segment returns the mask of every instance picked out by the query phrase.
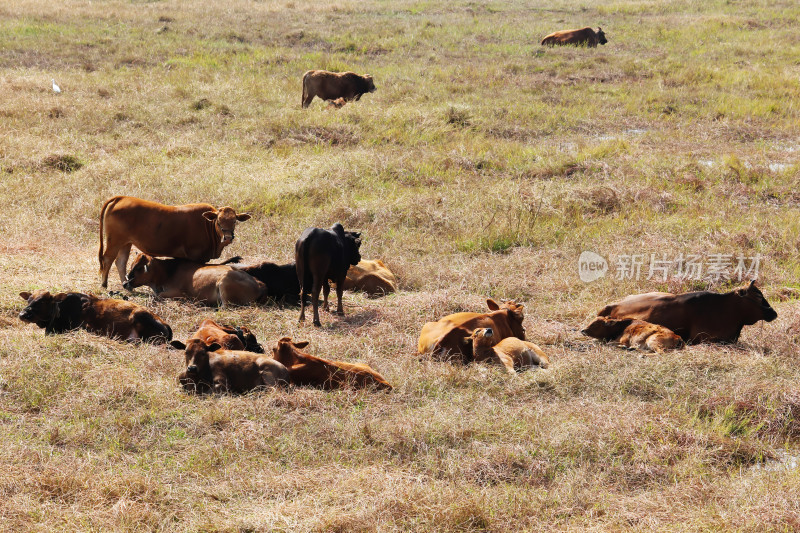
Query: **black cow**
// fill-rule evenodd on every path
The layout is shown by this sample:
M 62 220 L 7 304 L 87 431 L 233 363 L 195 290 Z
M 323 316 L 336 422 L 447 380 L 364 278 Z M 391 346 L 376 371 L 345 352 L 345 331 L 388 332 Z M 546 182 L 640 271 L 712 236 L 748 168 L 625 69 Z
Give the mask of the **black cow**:
M 313 322 L 315 326 L 322 326 L 319 319 L 318 302 L 320 290 L 323 289 L 323 309 L 329 311 L 328 300 L 330 289 L 329 280 L 336 284 L 337 303 L 337 314 L 343 317 L 342 296 L 344 283 L 349 267 L 357 264 L 361 259 L 359 251 L 361 240 L 359 232 L 345 231 L 341 224 L 337 223 L 331 229 L 307 228 L 296 242 L 295 254 L 296 272 L 301 288 L 301 308 L 300 321 L 305 321 L 305 298 L 310 288 L 314 317 Z
M 298 280 L 295 263 L 291 263 L 280 265 L 270 262 L 263 262 L 259 264 L 245 266 L 235 265 L 234 268 L 242 271 L 257 279 L 266 285 L 267 289 L 264 295 L 276 301 L 283 301 L 289 303 L 299 303 L 300 284 Z M 226 264 L 238 262 L 241 258 L 237 256 L 225 262 Z

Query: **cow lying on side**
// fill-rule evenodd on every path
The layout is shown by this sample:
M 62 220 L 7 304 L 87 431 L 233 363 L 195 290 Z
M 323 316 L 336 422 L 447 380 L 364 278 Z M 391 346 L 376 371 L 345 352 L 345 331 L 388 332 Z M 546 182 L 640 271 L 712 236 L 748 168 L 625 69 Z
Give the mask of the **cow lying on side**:
M 640 320 L 630 318 L 620 319 L 614 319 L 606 317 L 599 317 L 580 332 L 586 335 L 604 341 L 615 341 L 620 348 L 637 349 L 659 353 L 669 350 L 682 348 L 684 344 L 683 340 L 668 328 Z
M 266 287 L 266 296 L 274 300 L 279 301 L 283 300 L 291 303 L 299 302 L 300 284 L 298 280 L 295 263 L 291 263 L 280 265 L 269 262 L 263 262 L 259 264 L 245 266 L 235 265 L 234 268 L 250 275 L 262 282 Z
M 171 206 L 127 196 L 115 196 L 104 203 L 100 215 L 100 240 L 99 257 L 102 286 L 106 288 L 110 269 L 115 260 L 121 282 L 125 282 L 127 261 L 133 244 L 142 252 L 154 256 L 183 258 L 202 263 L 220 257 L 223 248 L 233 242 L 236 223 L 250 219 L 250 215 L 245 213 L 238 214 L 231 207 L 223 207 L 218 210 L 208 204 L 194 204 Z
M 341 107 L 347 101 L 358 101 L 363 94 L 375 92 L 376 88 L 371 75 L 359 75 L 352 72 L 335 73 L 323 70 L 310 70 L 304 74 L 302 82 L 302 107 L 307 108 L 315 96 L 323 100 L 333 101 L 336 107 Z
M 597 314 L 602 317 L 617 318 L 634 318 L 666 327 L 678 335 L 687 343 L 717 342 L 722 343 L 732 343 L 737 341 L 744 326 L 754 324 L 761 320 L 772 321 L 778 316 L 753 281 L 748 286 L 722 294 L 703 291 L 676 294 L 656 292 L 629 296 L 618 302 L 607 306 Z
M 549 365 L 549 359 L 543 351 L 536 344 L 521 340 L 515 337 L 508 337 L 498 342 L 491 328 L 481 328 L 475 330 L 470 337 L 472 341 L 474 357 L 475 362 L 483 362 L 503 366 L 510 375 L 520 371 L 537 366 L 546 369 Z
M 206 319 L 200 323 L 197 330 L 192 335 L 189 339 L 198 339 L 209 345 L 216 343 L 220 345 L 222 349 L 229 350 L 239 350 L 257 353 L 265 353 L 262 345 L 258 343 L 254 334 L 247 327 L 236 327 L 224 324 L 220 324 L 210 319 Z M 170 343 L 172 347 L 182 350 L 186 350 L 186 345 L 176 340 L 174 340 Z
M 158 298 L 185 298 L 195 300 L 207 305 L 215 306 L 238 305 L 248 305 L 261 299 L 266 291 L 264 284 L 248 274 L 227 265 L 207 265 L 183 259 L 159 259 L 141 253 L 135 260 L 123 286 L 127 291 L 142 286 L 149 286 Z
M 143 307 L 127 301 L 111 299 L 100 299 L 92 295 L 74 292 L 51 294 L 43 289 L 32 293 L 23 291 L 18 295 L 29 303 L 18 316 L 24 322 L 34 323 L 45 330 L 46 334 L 62 333 L 80 328 L 96 334 L 131 341 L 149 341 L 155 343 L 169 342 L 172 338 L 172 330 L 161 318 Z
M 395 276 L 381 260 L 362 260 L 356 265 L 351 266 L 348 271 L 344 283 L 344 290 L 357 291 L 365 292 L 369 295 L 375 297 L 380 296 L 397 291 L 397 284 Z
M 291 382 L 299 386 L 311 386 L 326 389 L 333 389 L 351 386 L 362 388 L 375 388 L 383 390 L 392 390 L 392 386 L 378 373 L 366 364 L 331 361 L 310 355 L 301 350 L 310 344 L 306 341 L 294 343 L 288 336 L 279 340 L 277 346 L 273 348 L 273 358 L 281 363 L 288 369 Z
M 482 328 L 492 328 L 494 334 L 499 341 L 510 336 L 525 340 L 525 330 L 522 325 L 524 318 L 524 305 L 518 305 L 512 300 L 506 301 L 501 304 L 490 298 L 487 302 L 490 313 L 471 313 L 467 312 L 457 313 L 447 316 L 435 322 L 428 322 L 423 326 L 418 344 L 419 353 L 432 353 L 435 357 L 447 359 L 455 358 L 467 363 L 473 360 L 473 351 L 471 336 L 475 329 Z
M 207 344 L 201 340 L 193 338 L 187 341 L 185 350 L 186 370 L 179 375 L 178 381 L 188 392 L 243 393 L 259 388 L 281 386 L 289 383 L 289 374 L 285 366 L 267 355 L 235 350 L 225 350 L 217 343 Z
M 596 32 L 589 27 L 586 27 L 581 29 L 563 30 L 552 33 L 543 38 L 540 45 L 585 45 L 589 47 L 597 47 L 598 44 L 604 45 L 608 42 L 601 28 Z

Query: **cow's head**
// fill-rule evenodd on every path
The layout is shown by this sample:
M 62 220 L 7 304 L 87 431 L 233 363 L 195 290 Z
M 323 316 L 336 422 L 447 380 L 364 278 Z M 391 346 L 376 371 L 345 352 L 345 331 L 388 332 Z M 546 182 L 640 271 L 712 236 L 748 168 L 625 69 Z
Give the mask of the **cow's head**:
M 27 301 L 27 306 L 20 312 L 19 317 L 23 322 L 34 323 L 40 327 L 46 327 L 59 315 L 59 308 L 58 303 L 48 290 L 38 290 L 33 293 L 27 292 L 18 293 L 20 297 Z
M 606 38 L 604 33 L 600 27 L 598 27 L 597 36 L 599 44 L 604 45 L 608 42 Z
M 149 255 L 140 253 L 134 261 L 123 285 L 126 290 L 132 290 L 138 287 L 151 285 L 154 281 L 156 273 L 156 268 L 154 267 L 155 259 Z
M 472 340 L 474 347 L 491 347 L 495 345 L 497 341 L 492 328 L 480 328 L 473 331 L 472 335 L 468 338 Z
M 617 319 L 606 317 L 598 317 L 580 332 L 583 334 L 596 339 L 607 340 L 615 338 L 621 335 L 624 331 L 631 323 L 633 319 Z
M 506 310 L 509 318 L 509 325 L 515 337 L 525 341 L 525 329 L 522 324 L 524 320 L 524 304 L 518 304 L 513 300 L 505 300 L 499 305 L 494 299 L 490 298 L 487 301 L 487 305 L 491 311 Z
M 733 293 L 741 298 L 740 303 L 740 308 L 743 314 L 741 318 L 745 320 L 745 325 L 751 325 L 761 320 L 769 322 L 777 318 L 777 313 L 770 305 L 762 293 L 755 284 L 755 279 L 747 287 L 736 289 Z
M 256 353 L 265 353 L 262 345 L 257 340 L 256 336 L 246 327 L 235 327 L 235 334 L 242 342 L 245 346 L 245 351 Z
M 203 217 L 209 221 L 214 222 L 214 227 L 223 245 L 229 244 L 234 240 L 235 234 L 235 227 L 238 222 L 242 222 L 251 218 L 251 215 L 246 213 L 238 214 L 233 208 L 227 207 L 223 207 L 216 211 L 208 211 L 203 213 Z
M 357 265 L 361 260 L 360 250 L 361 240 L 361 232 L 345 231 L 343 227 L 340 223 L 336 223 L 331 229 L 333 231 L 339 236 L 342 241 L 344 248 L 344 257 L 349 265 Z
M 222 347 L 217 343 L 212 343 L 208 345 L 200 339 L 189 339 L 186 344 L 185 352 L 186 366 L 186 370 L 187 374 L 194 375 L 206 374 L 210 371 L 209 358 L 210 353 L 220 349 Z
M 304 361 L 302 356 L 305 355 L 301 350 L 309 345 L 309 341 L 293 342 L 290 337 L 284 337 L 279 340 L 277 345 L 272 348 L 273 358 L 282 364 L 287 368 L 289 368 Z
M 376 91 L 376 88 L 373 79 L 374 78 L 370 75 L 368 74 L 363 76 L 366 85 L 367 91 L 371 93 Z

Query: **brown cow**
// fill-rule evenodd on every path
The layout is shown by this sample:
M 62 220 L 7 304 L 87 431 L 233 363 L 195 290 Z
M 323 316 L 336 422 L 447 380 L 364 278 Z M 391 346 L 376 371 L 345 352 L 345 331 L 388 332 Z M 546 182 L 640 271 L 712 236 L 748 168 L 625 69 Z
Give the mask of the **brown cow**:
M 110 269 L 115 260 L 121 281 L 125 282 L 127 261 L 133 244 L 143 253 L 156 256 L 183 258 L 202 263 L 220 257 L 223 249 L 233 241 L 236 222 L 249 220 L 250 214 L 238 214 L 231 207 L 223 207 L 218 210 L 208 204 L 191 204 L 176 206 L 169 206 L 128 196 L 115 196 L 104 203 L 100 216 L 100 240 L 99 257 L 102 286 L 106 288 Z
M 267 355 L 235 350 L 223 350 L 219 344 L 213 343 L 209 345 L 198 339 L 189 339 L 185 348 L 186 370 L 178 376 L 179 383 L 189 392 L 244 393 L 259 388 L 286 385 L 289 381 L 289 374 L 285 366 Z
M 541 41 L 541 45 L 584 45 L 594 48 L 599 44 L 604 45 L 608 42 L 601 28 L 596 32 L 590 27 L 586 27 L 581 29 L 563 30 L 552 33 L 548 35 Z
M 352 72 L 335 73 L 323 70 L 311 70 L 304 73 L 302 84 L 302 107 L 307 108 L 315 96 L 323 100 L 333 101 L 339 108 L 346 101 L 358 101 L 364 93 L 376 92 L 376 88 L 371 75 L 359 75 Z M 341 101 L 341 105 L 336 104 Z
M 395 276 L 381 260 L 362 260 L 356 265 L 351 266 L 348 271 L 344 283 L 344 290 L 357 291 L 365 292 L 371 296 L 382 296 L 397 290 L 397 284 Z
M 547 369 L 549 365 L 549 358 L 536 344 L 521 340 L 515 337 L 508 337 L 498 342 L 492 328 L 480 328 L 475 330 L 471 336 L 475 362 L 483 362 L 503 366 L 510 375 L 536 366 Z
M 263 347 L 258 342 L 254 334 L 247 327 L 237 327 L 224 324 L 220 324 L 210 319 L 205 319 L 199 325 L 197 330 L 192 335 L 189 339 L 198 339 L 209 345 L 216 343 L 220 345 L 222 349 L 229 350 L 239 350 L 257 353 L 264 353 Z M 186 345 L 174 339 L 170 344 L 175 348 L 182 350 L 186 350 Z
M 310 355 L 301 350 L 310 344 L 306 341 L 294 343 L 289 337 L 282 337 L 273 349 L 273 358 L 281 363 L 288 369 L 290 378 L 292 383 L 299 386 L 311 386 L 326 389 L 333 389 L 351 386 L 362 388 L 376 388 L 382 390 L 392 390 L 392 386 L 377 372 L 366 364 L 331 361 Z
M 45 290 L 39 290 L 33 293 L 23 291 L 18 295 L 29 303 L 18 316 L 24 322 L 34 323 L 45 330 L 45 334 L 61 333 L 80 328 L 96 334 L 132 341 L 150 341 L 154 343 L 164 343 L 172 340 L 172 330 L 161 318 L 143 307 L 127 301 L 111 299 L 100 299 L 92 295 L 74 292 L 51 294 Z
M 769 304 L 753 280 L 749 286 L 741 288 L 722 294 L 703 291 L 676 294 L 656 292 L 629 296 L 619 302 L 607 306 L 597 314 L 611 318 L 633 318 L 660 325 L 670 329 L 688 343 L 714 342 L 725 343 L 732 343 L 737 341 L 744 325 L 752 325 L 761 320 L 772 321 L 777 317 L 777 313 Z
M 516 304 L 512 299 L 499 304 L 491 298 L 486 300 L 490 313 L 471 313 L 467 312 L 457 313 L 447 316 L 435 322 L 428 322 L 423 326 L 418 344 L 418 353 L 426 353 L 431 352 L 436 358 L 450 359 L 454 357 L 465 363 L 473 361 L 473 350 L 470 338 L 475 329 L 482 328 L 492 328 L 494 334 L 499 339 L 514 337 L 525 340 L 525 330 L 522 325 L 524 318 L 524 305 Z
M 158 259 L 145 254 L 139 254 L 133 263 L 123 286 L 127 291 L 142 286 L 149 286 L 158 298 L 188 298 L 210 306 L 248 305 L 261 299 L 267 290 L 263 283 L 246 273 L 227 265 L 206 265 L 183 259 Z
M 620 319 L 614 319 L 606 317 L 598 317 L 580 333 L 604 341 L 615 341 L 619 347 L 661 353 L 668 350 L 682 348 L 684 344 L 683 340 L 671 330 L 665 327 L 640 320 L 630 318 Z

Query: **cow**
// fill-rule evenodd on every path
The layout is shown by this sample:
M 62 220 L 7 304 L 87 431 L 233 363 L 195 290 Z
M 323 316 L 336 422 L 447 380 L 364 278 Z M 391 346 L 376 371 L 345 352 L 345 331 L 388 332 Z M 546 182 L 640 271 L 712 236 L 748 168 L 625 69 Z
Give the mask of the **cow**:
M 178 380 L 186 391 L 202 393 L 208 392 L 223 393 L 244 393 L 258 388 L 282 386 L 289 384 L 289 373 L 285 366 L 267 355 L 237 350 L 225 350 L 217 343 L 206 344 L 202 339 L 193 338 L 187 341 L 185 351 L 186 370 L 179 375 Z
M 511 300 L 499 304 L 490 297 L 487 301 L 490 313 L 472 313 L 468 312 L 456 313 L 445 317 L 435 322 L 428 322 L 423 326 L 418 344 L 419 354 L 431 353 L 437 358 L 447 360 L 459 359 L 466 364 L 473 360 L 473 348 L 470 338 L 476 328 L 492 328 L 494 334 L 498 340 L 510 337 L 516 337 L 525 341 L 525 329 L 522 324 L 524 319 L 524 306 Z
M 18 296 L 27 301 L 27 305 L 18 316 L 24 322 L 33 323 L 45 330 L 45 334 L 63 333 L 80 328 L 96 334 L 131 341 L 146 341 L 158 344 L 169 342 L 172 338 L 172 329 L 160 317 L 143 307 L 127 301 L 112 299 L 100 299 L 93 295 L 74 292 L 52 294 L 45 290 L 38 290 L 33 293 L 21 292 Z
M 684 345 L 683 340 L 671 330 L 666 327 L 631 318 L 617 319 L 606 317 L 598 317 L 580 333 L 604 341 L 615 341 L 619 347 L 659 353 L 674 349 L 681 349 Z
M 359 250 L 361 243 L 361 236 L 359 232 L 345 231 L 341 224 L 335 223 L 331 229 L 307 228 L 296 242 L 295 249 L 295 260 L 297 277 L 301 287 L 301 305 L 300 322 L 305 321 L 305 305 L 306 297 L 310 292 L 312 300 L 314 326 L 320 327 L 318 303 L 321 288 L 324 296 L 323 309 L 329 311 L 328 298 L 330 290 L 329 279 L 336 284 L 337 304 L 337 314 L 343 317 L 342 295 L 345 277 L 350 266 L 358 264 L 361 259 Z
M 328 107 L 338 109 L 342 107 L 346 104 L 346 100 L 345 99 L 340 97 L 334 100 L 330 100 L 328 104 Z
M 246 213 L 238 213 L 231 207 L 215 208 L 208 204 L 192 204 L 171 206 L 127 196 L 115 196 L 104 203 L 100 215 L 100 238 L 99 257 L 102 286 L 107 288 L 108 276 L 112 265 L 115 261 L 121 281 L 125 282 L 126 268 L 131 246 L 135 246 L 143 253 L 153 256 L 181 258 L 203 263 L 221 256 L 222 250 L 234 240 L 234 232 L 237 222 L 247 221 L 251 216 Z
M 235 265 L 234 268 L 250 275 L 262 282 L 266 287 L 266 296 L 276 301 L 284 301 L 292 303 L 299 302 L 300 284 L 298 280 L 296 266 L 294 262 L 281 265 L 266 261 L 258 264 L 243 266 Z
M 510 374 L 537 366 L 546 369 L 549 365 L 549 358 L 536 344 L 521 340 L 515 337 L 507 337 L 498 342 L 492 328 L 479 328 L 474 331 L 470 337 L 472 343 L 475 362 L 484 362 L 501 366 Z
M 690 292 L 676 295 L 669 293 L 656 292 L 629 296 L 619 302 L 608 305 L 597 314 L 602 317 L 617 318 L 633 318 L 666 327 L 682 338 L 684 342 L 691 344 L 708 342 L 713 343 L 736 343 L 744 326 L 754 324 L 761 320 L 769 322 L 775 319 L 778 315 L 752 280 L 749 285 L 723 294 L 706 291 Z
M 549 34 L 541 41 L 541 45 L 548 45 L 552 46 L 559 45 L 583 45 L 593 48 L 599 44 L 604 45 L 608 42 L 601 28 L 596 32 L 590 27 L 580 29 L 562 30 Z
M 256 353 L 264 353 L 264 348 L 257 340 L 254 334 L 247 327 L 237 327 L 225 324 L 220 324 L 211 319 L 205 319 L 199 325 L 197 330 L 192 335 L 189 339 L 200 339 L 208 345 L 215 343 L 219 344 L 223 350 L 241 350 Z M 186 350 L 186 345 L 174 339 L 170 344 L 174 349 Z
M 164 259 L 156 258 L 140 253 L 134 261 L 123 285 L 127 291 L 142 286 L 148 286 L 154 291 L 156 298 L 183 298 L 190 299 L 209 306 L 248 305 L 261 300 L 267 290 L 263 283 L 246 273 L 227 265 L 207 265 L 183 259 Z
M 344 283 L 344 290 L 357 291 L 362 291 L 373 297 L 382 296 L 389 293 L 396 292 L 397 288 L 397 284 L 395 276 L 381 260 L 362 260 L 356 265 L 350 267 L 347 273 Z
M 296 385 L 317 387 L 329 390 L 352 386 L 359 388 L 375 388 L 381 390 L 392 390 L 392 386 L 377 372 L 367 365 L 359 363 L 350 363 L 339 361 L 332 361 L 313 356 L 303 351 L 309 345 L 308 341 L 295 342 L 289 337 L 282 337 L 272 350 L 274 359 L 280 362 L 288 369 L 291 382 Z
M 335 73 L 323 70 L 309 70 L 303 75 L 302 84 L 302 107 L 307 109 L 315 96 L 323 100 L 333 101 L 335 106 L 340 107 L 347 101 L 358 101 L 363 94 L 375 92 L 376 88 L 371 75 L 359 75 L 352 72 Z

